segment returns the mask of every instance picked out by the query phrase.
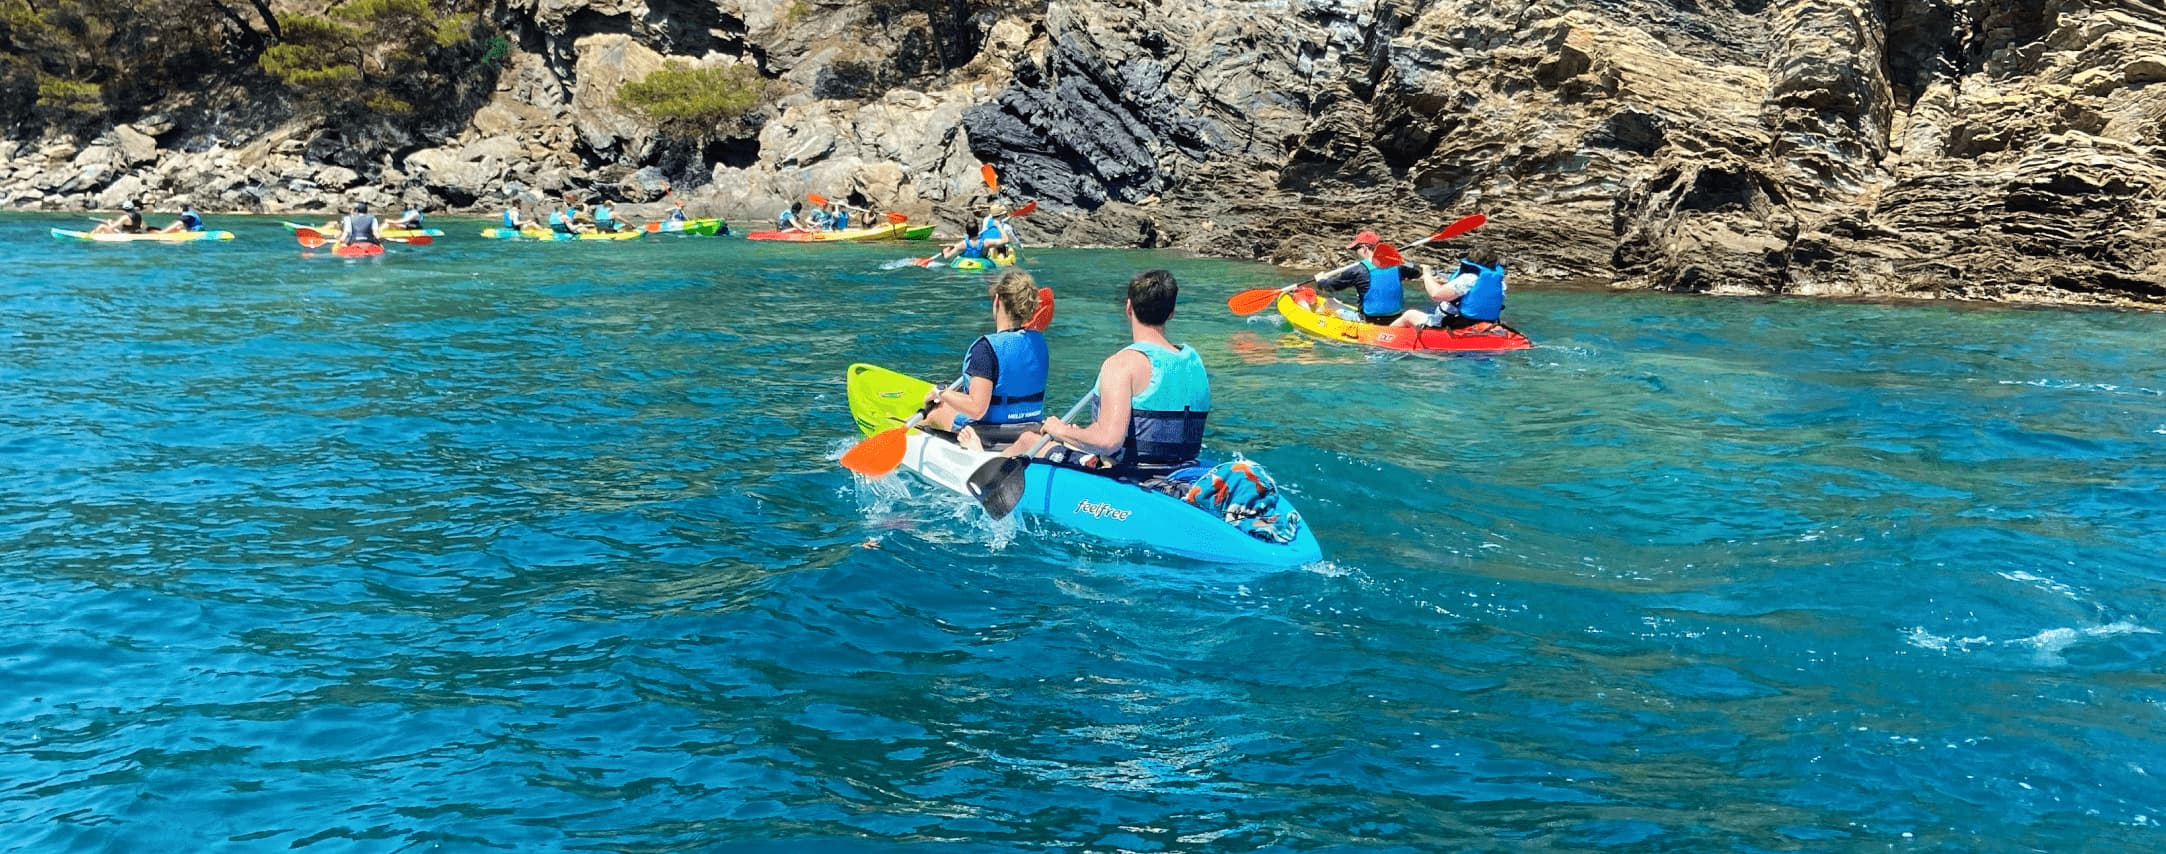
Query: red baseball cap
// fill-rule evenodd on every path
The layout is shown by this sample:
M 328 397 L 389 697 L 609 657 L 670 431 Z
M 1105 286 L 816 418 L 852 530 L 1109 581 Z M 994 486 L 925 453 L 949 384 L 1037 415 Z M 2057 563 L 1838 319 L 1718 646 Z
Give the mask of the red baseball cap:
M 1352 243 L 1348 244 L 1346 248 L 1351 249 L 1364 245 L 1368 245 L 1373 246 L 1381 242 L 1379 237 L 1374 231 L 1362 231 L 1357 236 Z

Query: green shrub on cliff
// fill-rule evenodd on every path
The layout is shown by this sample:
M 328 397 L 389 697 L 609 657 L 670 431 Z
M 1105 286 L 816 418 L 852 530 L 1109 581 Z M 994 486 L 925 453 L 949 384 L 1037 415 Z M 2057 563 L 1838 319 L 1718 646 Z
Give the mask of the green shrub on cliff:
M 754 69 L 745 65 L 694 67 L 672 62 L 641 80 L 627 83 L 617 93 L 616 104 L 649 120 L 667 134 L 688 139 L 708 139 L 727 135 L 741 128 L 743 119 L 759 106 L 767 86 Z
M 118 3 L 87 0 L 0 0 L 0 126 L 54 122 L 79 130 L 92 129 L 113 110 L 140 108 L 177 88 L 194 85 L 223 68 L 251 63 L 276 30 L 267 5 L 253 0 L 162 0 L 156 3 Z
M 428 0 L 351 0 L 320 15 L 292 14 L 278 16 L 280 39 L 260 56 L 259 67 L 325 110 L 362 109 L 379 113 L 404 113 L 412 111 L 411 93 L 424 90 L 432 72 L 428 64 L 433 53 L 467 44 L 478 37 L 478 15 L 435 9 Z

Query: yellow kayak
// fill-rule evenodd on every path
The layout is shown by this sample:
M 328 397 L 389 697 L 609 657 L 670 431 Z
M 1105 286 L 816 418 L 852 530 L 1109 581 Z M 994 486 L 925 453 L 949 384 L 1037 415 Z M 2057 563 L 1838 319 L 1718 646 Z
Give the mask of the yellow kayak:
M 51 236 L 56 239 L 69 239 L 99 242 L 189 242 L 203 240 L 234 240 L 234 233 L 226 231 L 193 231 L 126 233 L 101 233 L 52 228 Z
M 1317 295 L 1309 287 L 1301 287 L 1281 296 L 1276 303 L 1277 312 L 1295 329 L 1321 339 L 1401 351 L 1462 352 L 1524 349 L 1533 346 L 1529 339 L 1502 324 L 1486 324 L 1455 330 L 1432 328 L 1392 327 L 1345 320 L 1328 306 L 1317 311 Z
M 751 232 L 745 235 L 746 239 L 758 241 L 814 242 L 891 240 L 924 240 L 930 238 L 935 226 L 927 225 L 890 224 L 837 231 L 821 231 L 817 232 L 768 230 Z

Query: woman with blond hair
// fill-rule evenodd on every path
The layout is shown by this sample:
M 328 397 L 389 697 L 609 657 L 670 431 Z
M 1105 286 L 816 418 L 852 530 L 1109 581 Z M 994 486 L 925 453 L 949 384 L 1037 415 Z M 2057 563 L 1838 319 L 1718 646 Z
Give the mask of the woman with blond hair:
M 996 330 L 973 341 L 964 358 L 964 381 L 953 388 L 936 390 L 927 396 L 928 411 L 923 426 L 955 433 L 964 446 L 996 450 L 1039 427 L 1044 418 L 1043 406 L 1049 366 L 1048 350 L 1042 333 L 1025 327 L 1039 308 L 1040 293 L 1034 278 L 1024 270 L 1007 270 L 988 291 Z

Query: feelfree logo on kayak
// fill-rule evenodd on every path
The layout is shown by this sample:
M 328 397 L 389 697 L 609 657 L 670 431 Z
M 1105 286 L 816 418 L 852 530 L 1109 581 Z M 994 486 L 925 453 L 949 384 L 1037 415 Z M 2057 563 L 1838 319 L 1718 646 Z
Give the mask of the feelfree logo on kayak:
M 1101 519 L 1110 517 L 1117 521 L 1124 521 L 1130 516 L 1132 511 L 1114 507 L 1108 503 L 1093 503 L 1087 500 L 1080 500 L 1074 509 L 1076 513 L 1089 515 Z

